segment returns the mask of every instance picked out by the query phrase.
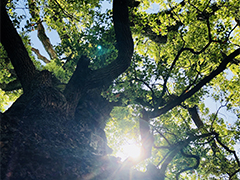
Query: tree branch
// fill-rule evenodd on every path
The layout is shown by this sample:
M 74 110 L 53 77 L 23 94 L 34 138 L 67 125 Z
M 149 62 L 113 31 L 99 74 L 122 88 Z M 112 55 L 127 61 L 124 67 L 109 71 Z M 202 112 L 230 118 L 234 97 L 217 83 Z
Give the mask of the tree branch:
M 165 160 L 162 164 L 160 170 L 160 175 L 159 180 L 164 180 L 165 174 L 165 172 L 169 163 L 170 163 L 180 150 L 181 150 L 188 145 L 191 141 L 195 141 L 197 139 L 211 136 L 212 135 L 216 135 L 216 133 L 212 132 L 214 133 L 208 133 L 197 136 L 191 136 L 187 139 L 182 141 L 180 141 L 177 143 L 171 146 L 172 148 L 171 152 L 168 152 L 168 155 Z
M 61 6 L 57 0 L 53 0 L 63 13 L 65 15 L 67 16 L 65 17 L 69 17 L 71 19 L 75 19 L 76 21 L 80 21 L 80 19 L 79 19 L 74 16 L 70 14 Z
M 221 146 L 229 152 L 234 154 L 234 156 L 237 162 L 239 167 L 240 167 L 240 163 L 236 153 L 235 151 L 231 150 L 224 144 L 220 141 L 219 136 L 216 132 L 215 137 L 211 138 L 207 138 L 210 139 L 206 142 L 200 144 L 203 145 L 212 142 L 210 145 L 214 154 L 218 153 L 217 152 L 221 153 L 221 149 L 219 147 L 216 142 L 217 141 Z M 202 121 L 199 116 L 196 108 L 197 106 L 192 107 L 194 108 L 187 108 L 194 122 L 198 128 L 202 132 L 208 132 L 208 131 L 205 127 L 203 130 L 204 125 Z M 213 131 L 213 127 L 212 127 L 214 120 L 215 120 L 218 113 L 221 108 L 225 106 L 226 105 L 221 105 L 218 109 L 210 128 L 210 131 Z M 226 158 L 224 158 L 224 161 L 228 162 L 229 160 Z M 215 140 L 216 137 L 216 141 Z M 198 145 L 200 145 L 199 143 Z
M 36 54 L 38 59 L 42 60 L 43 62 L 48 63 L 50 62 L 46 57 L 41 55 L 38 49 L 32 47 L 31 50 Z
M 189 108 L 187 109 L 189 113 L 191 116 L 191 117 L 198 129 L 200 129 L 204 127 L 204 125 L 201 119 L 200 118 L 200 117 L 197 111 L 197 106 L 196 104 L 193 108 Z
M 14 80 L 8 83 L 9 84 L 4 83 L 0 83 L 0 88 L 4 91 L 10 91 L 17 90 L 22 88 L 20 81 L 17 79 L 15 80 Z
M 159 135 L 163 137 L 168 144 L 168 145 L 172 145 L 171 144 L 168 140 L 159 130 L 155 129 L 155 130 Z M 153 146 L 156 148 L 157 148 L 157 146 Z
M 177 173 L 176 176 L 176 180 L 178 180 L 181 173 L 182 173 L 189 170 L 197 169 L 200 163 L 200 157 L 196 155 L 191 155 L 184 153 L 184 152 L 181 148 L 181 154 L 186 157 L 191 158 L 197 159 L 196 160 L 196 164 L 194 166 L 185 168 Z
M 109 84 L 117 77 L 121 74 L 130 66 L 131 60 L 133 54 L 133 50 L 134 46 L 129 24 L 127 1 L 128 0 L 115 0 L 113 3 L 113 18 L 114 26 L 116 37 L 117 42 L 118 56 L 112 63 L 105 67 L 98 70 L 92 72 L 91 76 L 89 76 L 89 78 L 87 86 L 91 87 L 95 87 L 104 85 Z
M 166 91 L 167 86 L 167 82 L 171 72 L 175 65 L 181 54 L 184 50 L 184 48 L 181 48 L 178 52 L 178 53 L 172 63 L 170 68 L 169 69 L 167 74 L 165 78 L 164 79 L 163 89 L 160 97 L 163 97 Z
M 30 13 L 32 17 L 32 18 L 37 20 L 37 29 L 38 33 L 37 35 L 39 39 L 43 45 L 47 53 L 49 54 L 51 60 L 57 58 L 57 54 L 56 54 L 55 50 L 54 50 L 49 38 L 47 36 L 45 32 L 45 29 L 40 19 L 38 8 L 36 5 L 36 2 L 32 0 L 28 0 L 29 7 Z M 38 55 L 35 51 L 34 52 Z M 44 59 L 39 58 L 42 60 Z M 38 58 L 40 57 L 39 55 Z M 44 61 L 45 63 L 45 60 Z
M 36 73 L 36 70 L 34 65 L 30 58 L 26 49 L 21 39 L 13 25 L 6 11 L 5 6 L 4 8 L 1 0 L 1 42 L 3 45 L 11 61 L 15 71 L 21 84 L 22 84 L 23 90 L 26 91 L 30 89 L 31 82 L 34 77 Z
M 224 144 L 223 144 L 219 138 L 219 136 L 217 133 L 216 138 L 217 142 L 227 151 L 228 151 L 228 152 L 233 154 L 236 160 L 239 167 L 240 167 L 240 162 L 237 155 L 235 151 L 230 149 Z
M 155 109 L 153 112 L 149 112 L 149 116 L 150 118 L 154 118 L 163 114 L 170 110 L 176 106 L 179 105 L 194 94 L 199 90 L 205 85 L 208 83 L 214 78 L 226 69 L 226 67 L 234 58 L 240 54 L 240 48 L 238 48 L 228 56 L 225 57 L 217 68 L 213 71 L 207 76 L 202 79 L 197 85 L 187 92 L 184 92 L 178 97 L 166 104 L 163 108 L 159 109 Z
M 122 73 L 130 66 L 131 60 L 133 53 L 133 42 L 129 25 L 128 13 L 127 0 L 115 0 L 113 3 L 113 18 L 118 50 L 118 57 L 111 63 L 105 67 L 94 71 L 91 71 L 86 65 L 87 57 L 82 57 L 82 61 L 78 62 L 77 67 L 71 79 L 66 87 L 64 91 L 65 96 L 68 102 L 71 102 L 72 106 L 70 109 L 74 110 L 77 104 L 73 105 L 73 100 L 78 101 L 84 93 L 85 91 L 99 87 L 108 86 L 112 83 L 112 81 L 116 78 Z M 85 74 L 82 73 L 85 71 Z
M 240 172 L 240 168 L 235 171 L 230 175 L 229 174 L 229 179 L 230 179 L 239 172 Z
M 144 112 L 141 114 L 143 114 L 143 118 L 141 119 L 140 117 L 139 123 L 139 127 L 141 139 L 141 145 L 142 143 L 141 152 L 141 156 L 142 160 L 147 158 L 151 157 L 152 148 L 154 144 L 154 139 L 152 133 L 150 132 L 149 119 L 145 119 L 148 117 L 144 117 Z
M 39 39 L 42 43 L 45 49 L 49 55 L 51 59 L 55 59 L 58 58 L 56 53 L 55 50 L 54 50 L 49 38 L 47 36 L 45 32 L 45 31 L 44 27 L 40 21 L 39 21 L 37 25 L 38 34 L 37 35 Z

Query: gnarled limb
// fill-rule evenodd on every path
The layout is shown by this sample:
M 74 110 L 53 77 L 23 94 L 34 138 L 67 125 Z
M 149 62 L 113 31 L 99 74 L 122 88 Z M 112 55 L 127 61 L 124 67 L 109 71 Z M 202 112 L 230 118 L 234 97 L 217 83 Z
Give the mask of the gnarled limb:
M 87 57 L 81 57 L 76 69 L 71 79 L 68 83 L 64 91 L 64 94 L 71 107 L 68 108 L 73 112 L 77 105 L 78 101 L 84 93 L 87 90 L 110 85 L 112 81 L 116 78 L 128 68 L 130 64 L 133 53 L 133 42 L 129 25 L 128 13 L 127 0 L 115 0 L 113 3 L 113 17 L 114 25 L 116 36 L 118 51 L 118 57 L 111 63 L 105 67 L 94 71 L 91 71 L 88 67 L 87 61 Z
M 194 166 L 185 168 L 181 170 L 181 171 L 176 174 L 176 179 L 178 180 L 181 173 L 183 173 L 183 172 L 195 169 L 197 169 L 200 163 L 200 157 L 196 155 L 192 155 L 191 153 L 191 155 L 187 154 L 182 150 L 181 149 L 181 154 L 186 157 L 189 158 L 194 158 L 196 160 L 196 164 Z
M 188 136 L 190 137 L 186 139 L 170 146 L 170 150 L 171 149 L 168 153 L 163 162 L 161 165 L 161 168 L 159 170 L 159 180 L 164 180 L 165 174 L 166 169 L 169 164 L 178 153 L 192 141 L 194 141 L 201 138 L 205 138 L 214 135 L 216 136 L 218 134 L 214 132 L 211 133 L 208 133 L 197 136 L 192 136 L 194 135 Z
M 129 24 L 128 13 L 127 1 L 125 0 L 115 0 L 113 3 L 113 19 L 115 32 L 116 36 L 118 53 L 118 57 L 111 63 L 107 66 L 98 70 L 92 72 L 90 76 L 87 78 L 89 79 L 87 85 L 88 87 L 93 88 L 104 85 L 108 85 L 109 84 L 129 67 L 133 53 L 133 50 L 134 46 Z

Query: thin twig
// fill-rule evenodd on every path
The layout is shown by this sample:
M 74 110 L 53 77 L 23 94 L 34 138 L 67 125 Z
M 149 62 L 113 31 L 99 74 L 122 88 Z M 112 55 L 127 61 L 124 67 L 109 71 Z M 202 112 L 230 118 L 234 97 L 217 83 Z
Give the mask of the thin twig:
M 163 137 L 170 146 L 171 144 L 168 140 L 161 132 L 156 129 L 154 130 Z
M 215 114 L 215 115 L 211 124 L 210 131 L 214 130 L 213 129 L 213 123 L 214 123 L 221 108 L 226 107 L 227 103 L 224 105 L 222 105 L 220 106 Z

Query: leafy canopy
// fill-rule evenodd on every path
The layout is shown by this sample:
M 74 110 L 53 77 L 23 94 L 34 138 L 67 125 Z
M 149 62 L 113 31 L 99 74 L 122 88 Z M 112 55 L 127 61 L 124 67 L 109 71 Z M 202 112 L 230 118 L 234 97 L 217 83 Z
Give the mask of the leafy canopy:
M 240 72 L 239 66 L 240 56 L 236 56 L 221 69 L 222 65 L 230 54 L 237 50 L 240 45 L 240 2 L 236 0 L 224 1 L 220 0 L 210 1 L 201 0 L 181 1 L 143 0 L 138 7 L 129 7 L 131 28 L 134 39 L 135 49 L 130 67 L 114 81 L 110 87 L 102 92 L 102 96 L 106 98 L 111 102 L 118 102 L 118 106 L 112 111 L 110 119 L 106 127 L 109 144 L 115 149 L 124 143 L 125 136 L 135 138 L 137 142 L 142 143 L 138 126 L 139 121 L 148 121 L 154 140 L 151 158 L 147 160 L 163 171 L 169 180 L 179 176 L 185 179 L 229 178 L 236 179 L 240 169 L 239 161 L 234 150 L 239 142 L 240 84 L 239 76 Z M 105 66 L 114 60 L 117 55 L 116 41 L 112 23 L 112 11 L 101 12 L 101 1 L 93 0 L 82 1 L 66 0 L 62 1 L 54 0 L 23 1 L 13 0 L 8 6 L 9 13 L 22 38 L 31 58 L 39 70 L 49 69 L 61 81 L 59 88 L 64 87 L 72 74 L 80 57 L 84 55 L 90 58 L 90 69 L 97 69 Z M 14 101 L 21 93 L 21 86 L 12 83 L 17 80 L 10 62 L 2 46 L 1 45 L 0 97 L 1 103 L 0 110 L 5 111 L 7 102 Z M 218 116 L 219 111 L 215 112 L 209 111 L 208 102 L 203 99 L 211 96 L 215 102 L 220 102 L 220 108 L 225 108 L 233 113 L 234 120 L 230 123 Z M 38 31 L 40 39 L 50 58 L 44 58 L 35 52 L 32 45 L 31 31 Z M 56 32 L 60 38 L 60 42 L 55 46 L 46 46 L 42 29 Z M 192 116 L 191 111 L 197 106 L 198 121 Z M 159 11 L 151 12 L 153 7 Z M 220 70 L 214 75 L 215 70 Z M 176 147 L 181 147 L 175 152 Z

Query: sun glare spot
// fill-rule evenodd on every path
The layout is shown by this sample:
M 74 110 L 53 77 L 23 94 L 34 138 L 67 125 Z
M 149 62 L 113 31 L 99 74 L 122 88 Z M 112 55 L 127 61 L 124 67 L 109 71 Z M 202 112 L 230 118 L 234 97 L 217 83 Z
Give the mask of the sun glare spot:
M 140 146 L 135 143 L 128 143 L 124 145 L 123 144 L 120 148 L 119 146 L 119 150 L 116 154 L 116 156 L 121 158 L 121 161 L 123 161 L 129 157 L 136 159 L 137 158 L 140 156 L 141 150 Z
M 133 158 L 136 158 L 140 156 L 140 147 L 136 145 L 132 144 L 133 145 L 127 145 L 123 146 L 123 149 L 124 153 Z

